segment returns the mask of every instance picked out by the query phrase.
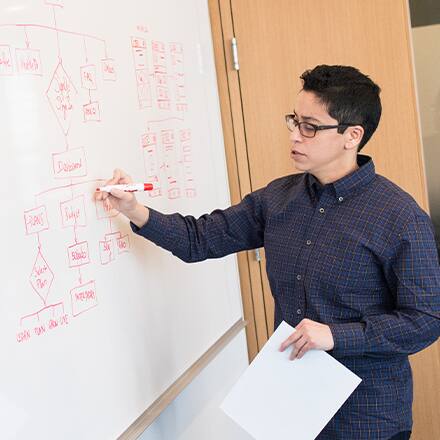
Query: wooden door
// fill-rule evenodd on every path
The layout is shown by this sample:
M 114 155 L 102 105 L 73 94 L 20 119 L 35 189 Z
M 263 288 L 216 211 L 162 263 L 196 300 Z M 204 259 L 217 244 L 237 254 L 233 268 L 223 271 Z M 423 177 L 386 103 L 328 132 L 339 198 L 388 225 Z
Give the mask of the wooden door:
M 226 102 L 230 112 L 229 129 L 233 132 L 234 154 L 229 154 L 229 162 L 233 163 L 238 176 L 241 195 L 264 186 L 276 177 L 295 172 L 289 154 L 288 134 L 283 116 L 292 110 L 296 95 L 301 85 L 299 77 L 302 72 L 319 64 L 340 64 L 353 65 L 372 77 L 382 88 L 383 116 L 377 132 L 363 152 L 373 156 L 378 173 L 385 175 L 411 194 L 424 209 L 428 209 L 412 61 L 408 7 L 404 0 L 210 0 L 211 16 L 216 52 L 219 82 L 227 86 L 227 96 L 220 90 L 222 105 Z M 412 358 L 415 381 L 414 430 L 413 440 L 440 438 L 440 411 L 437 401 L 440 388 L 440 348 L 438 343 Z M 245 317 L 250 322 L 252 332 L 248 333 L 251 358 L 273 332 L 273 300 L 264 268 L 265 260 L 263 251 L 261 264 L 250 252 L 240 265 L 241 274 L 245 272 L 248 290 L 244 292 Z M 231 59 L 230 46 L 233 35 L 237 39 L 240 70 L 235 72 Z M 219 37 L 215 32 L 216 26 L 221 34 L 222 49 Z

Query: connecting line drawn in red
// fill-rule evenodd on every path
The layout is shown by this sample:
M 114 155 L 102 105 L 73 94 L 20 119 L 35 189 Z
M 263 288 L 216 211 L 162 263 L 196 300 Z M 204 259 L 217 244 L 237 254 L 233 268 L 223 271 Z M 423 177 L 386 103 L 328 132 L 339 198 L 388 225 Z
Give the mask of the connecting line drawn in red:
M 36 194 L 35 195 L 36 198 L 54 191 L 57 191 L 63 189 L 67 189 L 79 186 L 86 184 L 93 183 L 97 184 L 105 182 L 105 179 L 92 179 L 94 180 L 83 181 L 76 183 L 71 183 L 64 185 L 56 187 L 50 188 L 46 190 Z
M 143 149 L 144 165 L 145 169 L 146 181 L 153 183 L 154 190 L 148 192 L 150 197 L 156 197 L 162 195 L 161 184 L 159 177 L 160 168 L 157 139 L 157 134 L 153 132 L 147 132 L 141 136 L 141 144 Z
M 147 45 L 145 39 L 136 37 L 131 37 L 131 45 L 136 78 L 139 107 L 140 109 L 147 108 L 152 106 L 151 89 L 148 76 L 147 51 L 146 50 Z
M 68 247 L 68 253 L 69 267 L 71 268 L 80 266 L 85 265 L 90 263 L 90 258 L 87 240 L 82 242 L 76 243 Z
M 174 117 L 170 117 L 156 120 L 151 120 L 147 121 L 147 127 L 149 131 L 150 129 L 150 124 L 157 123 L 162 123 L 164 122 L 176 120 L 177 121 L 184 122 L 184 118 L 183 118 L 175 116 Z
M 46 92 L 49 102 L 54 113 L 62 130 L 65 135 L 68 133 L 74 108 L 74 101 L 77 94 L 78 93 L 69 76 L 60 62 L 59 62 L 55 70 L 48 88 Z
M 104 81 L 116 81 L 117 77 L 116 74 L 115 63 L 114 59 L 110 58 L 106 58 L 101 60 L 102 76 Z
M 41 232 L 49 229 L 49 223 L 48 221 L 46 207 L 42 205 L 24 212 L 24 218 L 26 230 L 26 234 L 29 235 Z
M 83 38 L 83 42 L 85 54 L 86 63 L 88 63 L 88 59 L 87 50 L 86 41 L 84 37 Z
M 95 282 L 96 281 L 92 280 L 84 284 L 78 286 L 70 290 L 72 309 L 72 315 L 75 317 L 94 307 L 98 305 L 98 301 L 97 299 Z
M 36 292 L 43 302 L 45 306 L 47 299 L 54 277 L 54 275 L 48 264 L 41 253 L 41 249 L 39 249 L 29 278 L 30 283 L 35 292 Z
M 191 129 L 181 129 L 180 132 L 180 140 L 182 155 L 182 159 L 184 179 L 184 188 L 186 197 L 190 198 L 194 198 L 197 194 L 195 186 L 192 165 L 192 156 L 191 133 Z
M 87 175 L 87 167 L 85 151 L 83 147 L 78 147 L 80 148 L 68 149 L 67 151 L 59 153 L 53 153 L 52 158 L 54 177 L 58 179 L 63 178 L 83 177 Z M 67 136 L 66 141 L 67 143 Z
M 54 27 L 56 31 L 57 45 L 58 53 L 58 57 L 60 64 L 62 61 L 60 45 L 60 41 L 58 28 L 56 18 L 56 14 L 55 7 L 58 5 L 52 4 L 53 19 L 54 23 Z
M 175 88 L 176 110 L 179 111 L 185 111 L 188 109 L 188 105 L 186 97 L 185 84 L 184 58 L 183 45 L 179 43 L 173 42 L 169 44 L 170 48 L 171 62 L 172 73 L 175 81 Z
M 60 203 L 61 221 L 63 228 L 70 227 L 74 227 L 75 230 L 77 226 L 83 227 L 87 226 L 86 212 L 85 210 L 84 195 L 81 195 L 74 198 L 64 201 Z
M 59 7 L 63 8 L 64 6 L 64 0 L 45 0 L 45 4 L 51 6 Z
M 170 110 L 171 106 L 169 93 L 167 73 L 167 68 L 165 50 L 165 43 L 158 41 L 152 41 L 152 48 L 153 66 L 154 78 L 156 86 L 156 102 L 159 109 Z
M 0 27 L 21 27 L 43 29 L 55 31 L 61 33 L 73 35 L 87 38 L 92 39 L 99 41 L 105 45 L 106 43 L 104 39 L 90 34 L 82 33 L 77 32 L 59 28 L 55 26 L 51 26 L 32 23 L 0 23 Z
M 25 36 L 25 40 L 26 48 L 29 49 L 30 47 L 30 40 L 29 40 L 26 27 L 23 27 L 23 29 Z
M 0 76 L 9 76 L 14 74 L 13 60 L 12 59 L 11 53 L 10 46 L 6 45 L 0 45 Z
M 175 141 L 174 130 L 170 129 L 161 130 L 161 139 L 164 150 L 163 152 L 164 156 L 164 161 L 163 168 L 164 168 L 167 185 L 167 194 L 169 199 L 175 199 L 181 197 L 181 192 L 179 180 L 179 176 L 176 155 Z
M 20 329 L 15 336 L 18 343 L 29 341 L 32 337 L 45 335 L 55 329 L 69 324 L 69 317 L 64 311 L 64 306 L 62 302 L 54 304 L 48 305 L 36 312 L 22 317 L 20 319 Z

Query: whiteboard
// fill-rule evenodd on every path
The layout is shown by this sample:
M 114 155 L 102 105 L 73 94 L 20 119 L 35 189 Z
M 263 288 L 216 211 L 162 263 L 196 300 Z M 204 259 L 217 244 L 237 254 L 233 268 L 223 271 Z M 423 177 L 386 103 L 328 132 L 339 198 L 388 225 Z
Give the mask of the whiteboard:
M 133 1 L 38 0 L 30 1 L 3 0 L 0 7 L 0 98 L 2 171 L 0 228 L 2 232 L 1 273 L 0 343 L 2 351 L 0 386 L 0 439 L 113 439 L 119 435 L 242 316 L 236 258 L 232 257 L 189 265 L 132 233 L 126 219 L 92 201 L 93 190 L 119 166 L 131 174 L 135 181 L 153 181 L 157 190 L 139 195 L 139 201 L 166 213 L 201 214 L 230 204 L 207 3 L 201 0 Z

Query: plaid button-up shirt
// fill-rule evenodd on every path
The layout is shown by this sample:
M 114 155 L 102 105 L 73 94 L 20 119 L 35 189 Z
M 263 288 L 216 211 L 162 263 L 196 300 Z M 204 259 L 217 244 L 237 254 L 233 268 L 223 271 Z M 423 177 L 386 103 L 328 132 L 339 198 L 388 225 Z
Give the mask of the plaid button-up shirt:
M 266 254 L 267 272 L 275 302 L 275 327 L 283 320 L 295 327 L 304 317 L 330 326 L 335 344 L 330 354 L 362 378 L 362 382 L 320 434 L 318 439 L 363 440 L 384 440 L 401 431 L 411 430 L 412 380 L 408 355 L 426 347 L 440 337 L 440 269 L 430 219 L 409 195 L 385 178 L 376 174 L 373 162 L 369 157 L 358 155 L 359 169 L 331 184 L 323 186 L 310 174 L 295 174 L 275 180 L 266 187 L 249 194 L 238 204 L 227 209 L 214 211 L 197 219 L 179 214 L 163 215 L 151 209 L 148 223 L 141 230 L 132 225 L 133 230 L 187 262 L 194 262 L 264 246 Z

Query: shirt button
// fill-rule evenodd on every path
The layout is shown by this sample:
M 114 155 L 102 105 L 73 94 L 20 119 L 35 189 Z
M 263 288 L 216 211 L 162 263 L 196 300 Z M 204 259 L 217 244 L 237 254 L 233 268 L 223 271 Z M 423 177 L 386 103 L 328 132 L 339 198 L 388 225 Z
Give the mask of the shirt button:
M 298 279 L 296 280 L 301 280 L 302 276 L 301 278 L 301 275 L 298 274 L 296 278 Z
M 312 241 L 311 243 L 311 240 L 307 240 L 306 243 L 306 245 L 311 245 Z
M 302 311 L 301 309 L 297 309 L 296 313 L 299 315 L 303 312 Z
M 325 211 L 325 209 L 324 208 L 320 208 L 319 211 L 320 213 L 324 213 Z
M 345 199 L 343 197 L 339 197 L 338 200 L 340 202 L 341 202 Z

